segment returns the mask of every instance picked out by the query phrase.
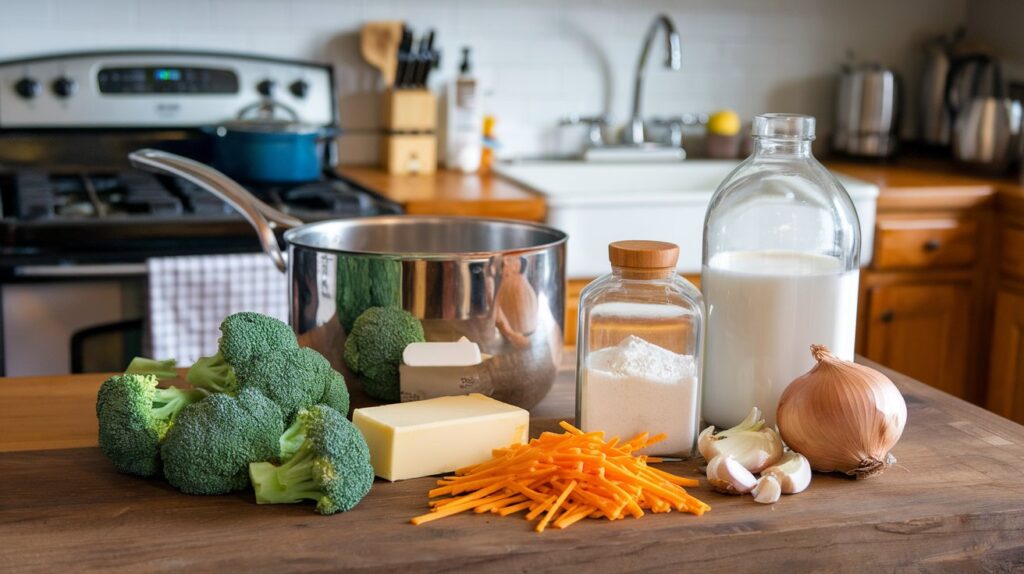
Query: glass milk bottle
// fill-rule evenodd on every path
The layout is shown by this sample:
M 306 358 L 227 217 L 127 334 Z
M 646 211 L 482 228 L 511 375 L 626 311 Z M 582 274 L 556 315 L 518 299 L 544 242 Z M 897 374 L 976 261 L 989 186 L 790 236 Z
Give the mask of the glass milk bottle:
M 854 352 L 860 242 L 860 228 L 854 205 L 842 185 L 811 154 L 815 122 L 814 117 L 788 114 L 767 114 L 755 117 L 752 131 L 754 153 L 737 167 L 719 186 L 711 201 L 705 220 L 702 283 L 708 314 L 707 345 L 702 413 L 707 423 L 724 429 L 740 422 L 754 405 L 761 409 L 768 424 L 774 426 L 778 399 L 788 383 L 814 366 L 809 345 L 822 343 L 843 359 L 853 360 Z
M 589 283 L 580 295 L 577 347 L 577 387 L 576 422 L 585 432 L 602 431 L 607 439 L 616 436 L 623 442 L 645 431 L 652 436 L 665 432 L 666 439 L 639 453 L 689 457 L 694 447 L 700 414 L 701 360 L 703 336 L 703 306 L 700 294 L 694 286 L 675 271 L 679 250 L 675 244 L 652 241 L 619 241 L 608 246 L 612 272 Z

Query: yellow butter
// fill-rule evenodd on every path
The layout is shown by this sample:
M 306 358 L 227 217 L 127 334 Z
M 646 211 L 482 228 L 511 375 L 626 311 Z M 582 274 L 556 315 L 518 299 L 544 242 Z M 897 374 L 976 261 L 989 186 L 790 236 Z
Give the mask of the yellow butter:
M 527 442 L 529 430 L 529 414 L 526 410 L 501 402 L 480 394 L 470 394 L 357 409 L 353 413 L 353 423 L 362 433 L 369 447 L 373 467 L 377 476 L 393 481 L 451 472 L 459 468 L 484 462 L 492 457 L 492 449 Z

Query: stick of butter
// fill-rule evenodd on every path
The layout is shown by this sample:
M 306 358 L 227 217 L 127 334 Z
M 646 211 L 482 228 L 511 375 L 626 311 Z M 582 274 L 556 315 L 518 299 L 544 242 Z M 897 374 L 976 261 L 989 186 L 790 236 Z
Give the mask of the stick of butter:
M 393 481 L 444 473 L 490 460 L 493 449 L 527 442 L 529 429 L 529 413 L 525 410 L 479 394 L 471 394 L 356 409 L 353 413 L 353 423 L 362 433 L 369 447 L 372 465 L 377 476 Z

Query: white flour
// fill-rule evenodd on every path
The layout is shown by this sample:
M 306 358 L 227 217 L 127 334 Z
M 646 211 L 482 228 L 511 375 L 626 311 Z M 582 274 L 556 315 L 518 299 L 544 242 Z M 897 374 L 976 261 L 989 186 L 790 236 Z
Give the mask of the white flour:
M 604 431 L 606 439 L 617 435 L 623 442 L 642 432 L 648 432 L 651 436 L 666 432 L 668 439 L 654 445 L 642 454 L 689 455 L 694 443 L 699 413 L 699 388 L 693 356 L 675 353 L 630 334 L 617 346 L 601 349 L 590 354 L 582 378 L 580 394 L 581 427 L 585 431 Z

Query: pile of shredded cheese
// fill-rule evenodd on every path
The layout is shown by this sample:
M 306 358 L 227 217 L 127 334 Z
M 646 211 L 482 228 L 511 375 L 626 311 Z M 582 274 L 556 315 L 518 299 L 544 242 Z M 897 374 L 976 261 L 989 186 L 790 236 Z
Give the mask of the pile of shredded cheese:
M 565 528 L 586 517 L 616 520 L 630 516 L 640 519 L 647 509 L 657 514 L 674 510 L 701 515 L 711 507 L 689 494 L 683 487 L 698 486 L 698 480 L 679 477 L 648 465 L 661 459 L 631 454 L 665 438 L 663 434 L 649 438 L 646 432 L 620 444 L 617 437 L 605 442 L 602 432 L 585 433 L 564 421 L 559 424 L 566 432 L 561 434 L 545 433 L 528 443 L 494 450 L 492 460 L 456 471 L 456 475 L 442 478 L 429 493 L 430 498 L 444 497 L 430 502 L 431 511 L 410 521 L 417 525 L 470 510 L 479 513 L 489 512 L 504 516 L 526 511 L 526 520 L 537 521 L 535 530 L 541 533 L 549 524 L 557 528 Z

